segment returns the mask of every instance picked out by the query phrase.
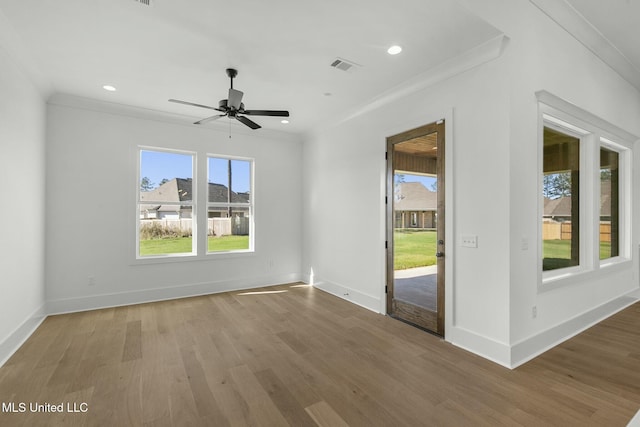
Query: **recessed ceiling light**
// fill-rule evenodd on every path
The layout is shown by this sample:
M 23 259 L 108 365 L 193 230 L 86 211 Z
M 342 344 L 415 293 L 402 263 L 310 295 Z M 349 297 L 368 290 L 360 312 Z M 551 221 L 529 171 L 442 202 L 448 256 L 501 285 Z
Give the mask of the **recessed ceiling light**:
M 402 47 L 397 45 L 393 45 L 395 46 L 392 46 L 387 50 L 388 54 L 392 55 L 396 55 L 400 53 L 402 51 Z
M 111 91 L 116 91 L 116 88 L 114 86 L 108 85 L 104 85 L 103 88 L 104 90 Z
M 281 123 L 284 124 L 288 124 L 289 122 L 289 120 L 285 119 L 281 120 Z

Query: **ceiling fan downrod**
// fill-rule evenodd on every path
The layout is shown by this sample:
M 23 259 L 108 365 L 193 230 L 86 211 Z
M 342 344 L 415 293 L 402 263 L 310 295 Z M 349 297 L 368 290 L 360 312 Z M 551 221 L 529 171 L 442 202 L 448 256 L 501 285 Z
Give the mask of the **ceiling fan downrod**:
M 227 74 L 230 78 L 231 82 L 230 86 L 232 90 L 233 88 L 233 79 L 237 76 L 237 72 L 238 73 L 236 69 L 229 68 L 225 70 Z

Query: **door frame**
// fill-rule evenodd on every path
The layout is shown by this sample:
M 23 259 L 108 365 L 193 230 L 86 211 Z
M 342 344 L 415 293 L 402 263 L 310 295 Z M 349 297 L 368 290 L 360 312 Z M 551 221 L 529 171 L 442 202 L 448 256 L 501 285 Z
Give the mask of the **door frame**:
M 393 297 L 394 287 L 394 231 L 395 227 L 394 208 L 394 145 L 421 136 L 437 132 L 437 143 L 438 155 L 436 159 L 437 181 L 437 211 L 438 215 L 437 226 L 437 236 L 436 251 L 446 254 L 447 231 L 446 218 L 448 210 L 444 204 L 447 197 L 446 185 L 447 167 L 446 133 L 445 118 L 386 138 L 386 241 L 386 313 L 394 318 L 394 305 Z M 409 312 L 405 311 L 408 307 L 411 312 L 410 304 L 401 304 L 398 308 L 410 317 L 414 317 L 416 321 L 401 319 L 441 336 L 445 337 L 445 299 L 447 276 L 445 275 L 446 267 L 446 256 L 437 258 L 437 310 L 434 317 L 429 313 Z M 424 326 L 423 320 L 430 324 L 436 324 L 435 329 Z M 423 318 L 426 313 L 428 319 Z

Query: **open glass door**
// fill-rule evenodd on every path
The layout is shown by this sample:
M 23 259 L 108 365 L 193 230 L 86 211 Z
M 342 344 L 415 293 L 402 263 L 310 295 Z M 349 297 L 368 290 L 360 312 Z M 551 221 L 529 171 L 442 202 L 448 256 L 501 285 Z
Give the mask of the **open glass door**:
M 387 311 L 389 315 L 444 337 L 444 265 L 445 261 L 444 220 L 445 199 L 444 190 L 444 120 L 387 138 Z

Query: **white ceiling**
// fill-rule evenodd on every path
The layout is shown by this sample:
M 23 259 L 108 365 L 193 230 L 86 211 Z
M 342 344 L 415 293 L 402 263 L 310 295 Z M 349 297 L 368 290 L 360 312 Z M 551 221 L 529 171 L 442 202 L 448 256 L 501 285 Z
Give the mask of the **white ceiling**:
M 500 35 L 499 31 L 452 0 L 405 0 L 401 3 L 381 0 L 326 0 L 322 1 L 272 0 L 217 1 L 213 0 L 153 0 L 150 7 L 131 0 L 0 0 L 1 22 L 8 25 L 55 93 L 63 93 L 182 115 L 186 123 L 208 116 L 209 110 L 169 103 L 168 98 L 174 98 L 214 106 L 227 95 L 229 82 L 224 70 L 231 67 L 239 70 L 233 86 L 245 93 L 243 100 L 247 109 L 288 109 L 291 113 L 290 124 L 284 126 L 277 117 L 254 117 L 265 128 L 299 134 L 369 103 L 378 96 L 440 64 Z M 601 25 L 606 36 L 640 63 L 638 29 L 625 4 L 636 12 L 638 5 L 627 0 L 566 0 L 597 25 Z M 340 71 L 329 66 L 338 56 L 361 65 L 351 72 Z M 626 30 L 620 32 L 613 17 L 606 17 L 611 10 L 625 19 Z M 397 56 L 387 55 L 386 48 L 397 43 L 405 49 Z M 107 83 L 119 89 L 111 93 L 101 89 Z M 631 30 L 635 32 L 635 43 L 625 38 Z M 205 126 L 226 125 L 220 121 Z
M 229 81 L 224 69 L 231 67 L 239 70 L 233 86 L 245 93 L 243 100 L 247 109 L 287 109 L 291 112 L 290 124 L 285 126 L 276 117 L 254 117 L 263 127 L 297 133 L 303 132 L 339 113 L 366 103 L 377 95 L 446 60 L 499 35 L 497 30 L 449 0 L 404 0 L 401 7 L 391 1 L 349 0 L 302 1 L 298 0 L 247 0 L 234 2 L 205 0 L 153 0 L 150 7 L 131 0 L 0 0 L 0 9 L 50 81 L 54 91 L 189 116 L 184 121 L 210 116 L 211 111 L 167 102 L 170 97 L 216 107 L 219 100 L 227 97 Z M 362 65 L 352 72 L 339 71 L 329 66 L 337 56 Z M 386 48 L 399 43 L 405 50 L 397 56 L 387 55 Z M 104 84 L 114 85 L 118 90 L 112 94 L 102 90 Z

